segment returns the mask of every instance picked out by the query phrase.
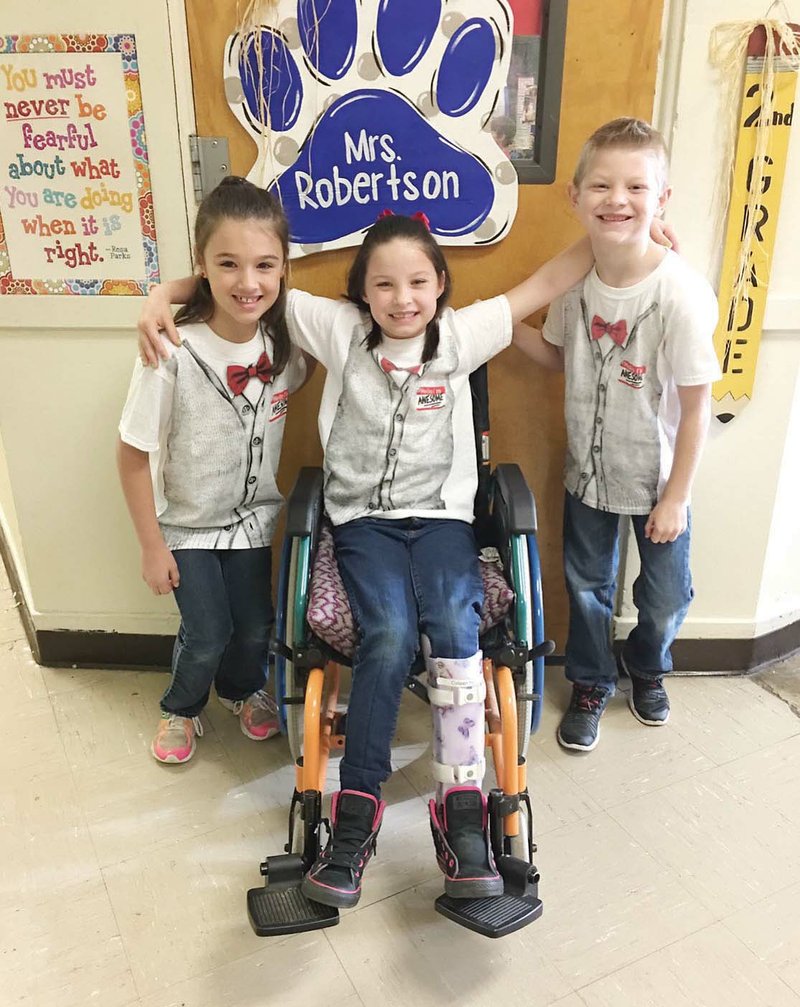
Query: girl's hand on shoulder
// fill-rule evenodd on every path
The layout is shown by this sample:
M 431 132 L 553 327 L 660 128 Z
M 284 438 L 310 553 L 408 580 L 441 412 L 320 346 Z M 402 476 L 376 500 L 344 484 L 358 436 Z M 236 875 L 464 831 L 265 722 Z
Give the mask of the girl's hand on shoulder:
M 145 301 L 137 324 L 139 353 L 143 364 L 158 368 L 159 358 L 166 360 L 168 356 L 167 348 L 163 344 L 160 332 L 164 331 L 171 342 L 176 346 L 181 346 L 181 340 L 173 320 L 172 311 L 169 295 L 162 285 L 155 285 L 149 292 Z
M 171 593 L 173 589 L 179 586 L 180 578 L 177 564 L 172 553 L 163 542 L 155 546 L 142 551 L 142 575 L 144 580 L 155 595 L 162 595 Z
M 651 223 L 650 237 L 653 241 L 658 244 L 671 249 L 679 254 L 680 250 L 678 239 L 674 230 L 665 222 L 656 216 Z

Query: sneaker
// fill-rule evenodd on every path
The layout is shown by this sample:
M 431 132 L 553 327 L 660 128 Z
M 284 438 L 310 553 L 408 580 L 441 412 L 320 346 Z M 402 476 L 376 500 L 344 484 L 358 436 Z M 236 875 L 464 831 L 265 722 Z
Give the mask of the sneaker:
M 196 745 L 195 738 L 203 735 L 203 728 L 199 717 L 184 717 L 174 714 L 162 713 L 158 729 L 151 745 L 151 752 L 155 759 L 163 763 L 175 764 L 188 762 L 194 754 Z
M 442 806 L 433 801 L 429 802 L 430 823 L 439 866 L 445 875 L 445 894 L 453 898 L 481 898 L 503 895 L 504 883 L 496 867 L 489 837 L 486 797 L 476 787 L 453 787 L 446 792 Z
M 619 671 L 630 679 L 631 687 L 628 697 L 629 706 L 634 716 L 642 723 L 649 726 L 662 726 L 668 721 L 670 713 L 670 706 L 668 697 L 663 685 L 663 676 L 647 677 L 637 675 L 631 672 L 623 654 L 619 653 L 617 657 L 617 663 Z
M 663 685 L 663 677 L 647 678 L 631 675 L 631 689 L 628 699 L 630 708 L 634 716 L 642 723 L 649 726 L 662 726 L 668 721 L 670 713 L 670 706 L 668 697 Z
M 563 718 L 557 732 L 558 743 L 564 748 L 582 751 L 590 751 L 595 748 L 599 739 L 599 724 L 600 718 L 612 694 L 611 690 L 598 686 L 586 686 L 574 683 L 570 705 Z
M 264 690 L 258 690 L 243 700 L 234 701 L 218 696 L 220 703 L 239 717 L 241 730 L 250 740 L 260 741 L 267 740 L 280 732 L 279 717 L 277 705 L 273 698 Z
M 332 831 L 326 847 L 304 877 L 301 888 L 303 894 L 311 900 L 327 905 L 342 908 L 352 908 L 360 900 L 362 875 L 376 849 L 376 842 L 386 804 L 371 795 L 355 791 L 343 790 L 333 795 L 331 819 Z

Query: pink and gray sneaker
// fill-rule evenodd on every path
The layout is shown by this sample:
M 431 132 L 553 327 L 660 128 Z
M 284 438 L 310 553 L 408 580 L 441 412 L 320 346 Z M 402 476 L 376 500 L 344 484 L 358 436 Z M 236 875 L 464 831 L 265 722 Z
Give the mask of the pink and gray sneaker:
M 195 752 L 196 738 L 203 735 L 203 728 L 199 717 L 186 717 L 162 712 L 158 729 L 151 745 L 151 752 L 155 759 L 163 763 L 172 764 L 181 764 L 189 761 Z
M 241 730 L 250 740 L 261 741 L 266 740 L 276 735 L 280 732 L 278 709 L 274 699 L 264 690 L 258 690 L 243 700 L 234 701 L 218 696 L 219 702 L 226 708 L 239 717 Z

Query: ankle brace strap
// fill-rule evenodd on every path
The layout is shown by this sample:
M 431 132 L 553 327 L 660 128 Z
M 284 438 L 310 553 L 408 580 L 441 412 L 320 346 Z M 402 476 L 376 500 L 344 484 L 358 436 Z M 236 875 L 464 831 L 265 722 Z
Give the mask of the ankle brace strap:
M 427 692 L 430 703 L 435 706 L 445 707 L 454 706 L 461 706 L 471 703 L 483 703 L 486 695 L 486 683 L 482 677 L 478 680 L 468 679 L 452 679 L 436 676 L 435 685 L 427 685 Z
M 447 765 L 432 759 L 432 773 L 437 783 L 449 785 L 468 783 L 480 783 L 485 773 L 486 765 L 486 759 L 481 757 L 477 763 L 466 765 Z

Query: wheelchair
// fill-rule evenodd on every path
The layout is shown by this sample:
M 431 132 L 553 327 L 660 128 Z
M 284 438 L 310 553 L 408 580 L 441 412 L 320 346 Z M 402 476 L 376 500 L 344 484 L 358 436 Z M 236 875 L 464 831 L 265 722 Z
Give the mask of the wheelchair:
M 487 372 L 485 365 L 470 377 L 479 476 L 474 517 L 486 597 L 480 628 L 486 693 L 486 746 L 490 748 L 498 786 L 488 793 L 490 833 L 495 860 L 504 882 L 504 894 L 490 898 L 454 899 L 443 894 L 434 901 L 436 910 L 454 922 L 488 937 L 501 937 L 533 922 L 543 912 L 538 893 L 539 874 L 534 864 L 534 818 L 527 787 L 526 758 L 530 735 L 540 725 L 545 659 L 555 649 L 545 637 L 535 500 L 517 464 L 502 464 L 490 469 Z M 339 910 L 313 902 L 300 892 L 301 881 L 321 850 L 322 800 L 330 754 L 345 745 L 346 713 L 340 695 L 340 667 L 349 665 L 356 637 L 347 597 L 339 582 L 324 512 L 322 469 L 302 468 L 288 501 L 286 531 L 282 549 L 271 656 L 274 660 L 276 696 L 295 767 L 295 786 L 290 805 L 287 842 L 282 854 L 269 856 L 259 865 L 265 884 L 247 892 L 248 917 L 257 936 L 274 936 L 308 931 L 338 924 Z M 425 703 L 429 699 L 417 665 L 410 669 L 406 687 Z

